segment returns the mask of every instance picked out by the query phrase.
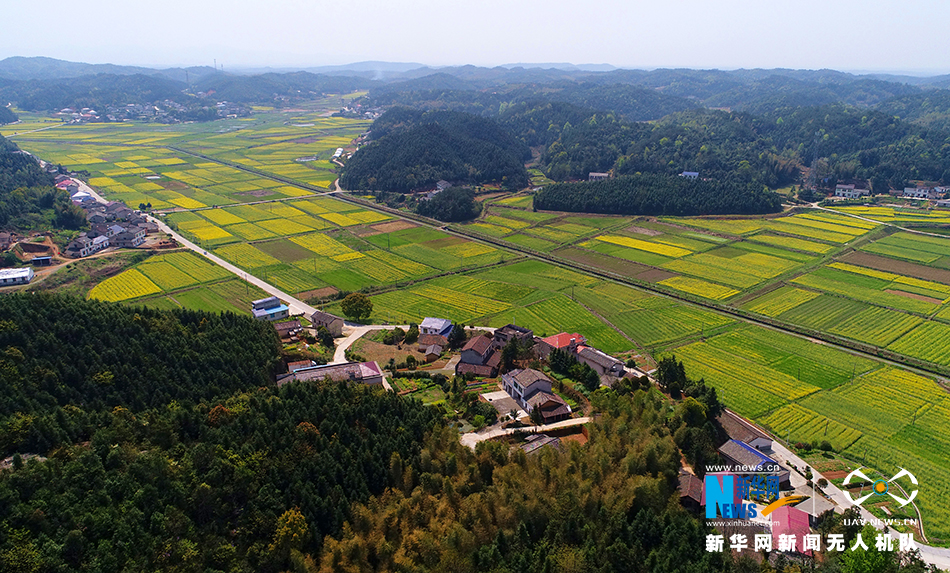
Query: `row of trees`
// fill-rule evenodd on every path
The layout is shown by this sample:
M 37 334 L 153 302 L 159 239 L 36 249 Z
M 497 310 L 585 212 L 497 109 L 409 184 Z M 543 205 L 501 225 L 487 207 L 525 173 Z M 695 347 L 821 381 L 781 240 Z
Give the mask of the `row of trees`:
M 640 174 L 593 182 L 561 183 L 547 186 L 535 196 L 534 204 L 537 209 L 579 212 L 632 215 L 692 215 L 715 214 L 755 214 L 779 212 L 781 208 L 781 197 L 769 191 L 760 184 L 717 181 L 691 180 L 682 177 L 650 174 Z

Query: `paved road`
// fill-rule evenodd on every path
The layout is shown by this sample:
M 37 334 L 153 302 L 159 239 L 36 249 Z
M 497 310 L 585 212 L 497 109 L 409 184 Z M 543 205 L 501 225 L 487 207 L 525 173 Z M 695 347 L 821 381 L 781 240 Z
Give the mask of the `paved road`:
M 65 125 L 70 125 L 67 123 L 59 123 L 54 125 L 33 130 L 21 132 L 19 132 L 6 136 L 7 139 L 22 136 L 27 134 L 34 133 L 46 130 L 51 129 Z
M 149 215 L 148 219 L 157 224 L 161 231 L 170 235 L 180 244 L 188 248 L 239 277 L 260 288 L 269 294 L 277 297 L 288 304 L 292 315 L 304 314 L 308 317 L 314 313 L 317 309 L 293 297 L 259 278 L 252 275 L 189 241 L 173 230 L 161 220 Z
M 511 435 L 517 432 L 524 432 L 535 433 L 587 424 L 591 421 L 591 417 L 582 417 L 539 426 L 532 426 L 520 428 L 510 428 L 506 429 L 502 428 L 497 425 L 479 432 L 471 432 L 462 435 L 460 440 L 461 444 L 473 450 L 479 442 L 505 435 Z

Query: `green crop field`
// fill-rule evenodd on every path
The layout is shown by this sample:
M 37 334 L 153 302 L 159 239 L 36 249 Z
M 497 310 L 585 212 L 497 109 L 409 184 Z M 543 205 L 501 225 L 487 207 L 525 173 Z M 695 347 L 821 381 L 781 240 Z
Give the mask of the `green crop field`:
M 771 317 L 777 317 L 785 312 L 820 296 L 818 293 L 799 289 L 789 286 L 784 286 L 759 297 L 743 305 L 744 309 L 760 314 Z
M 890 350 L 946 366 L 950 366 L 950 326 L 941 323 L 927 322 L 920 325 L 909 333 L 888 346 Z

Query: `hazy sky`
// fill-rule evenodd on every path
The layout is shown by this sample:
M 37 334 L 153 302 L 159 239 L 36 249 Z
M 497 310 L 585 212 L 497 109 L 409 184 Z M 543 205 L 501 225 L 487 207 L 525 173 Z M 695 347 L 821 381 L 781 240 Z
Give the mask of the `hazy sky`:
M 586 3 L 575 0 L 358 0 L 165 0 L 161 2 L 103 0 L 39 0 L 32 2 L 6 2 L 0 22 L 0 57 L 41 55 L 77 61 L 160 66 L 224 64 L 225 69 L 252 66 L 314 66 L 372 60 L 419 62 L 430 65 L 476 64 L 489 66 L 515 62 L 607 63 L 622 67 L 749 68 L 753 67 L 826 68 L 854 71 L 950 72 L 950 60 L 944 30 L 950 21 L 950 2 L 943 0 L 598 0 Z

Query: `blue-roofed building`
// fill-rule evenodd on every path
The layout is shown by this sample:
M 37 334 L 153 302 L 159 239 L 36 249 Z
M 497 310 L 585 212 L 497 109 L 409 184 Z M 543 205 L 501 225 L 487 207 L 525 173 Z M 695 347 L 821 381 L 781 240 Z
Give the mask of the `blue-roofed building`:
M 274 321 L 284 319 L 289 316 L 289 307 L 281 302 L 278 298 L 273 296 L 263 299 L 252 301 L 252 308 L 251 312 L 255 319 L 260 320 Z
M 770 472 L 779 476 L 781 483 L 788 482 L 790 474 L 789 470 L 785 469 L 776 461 L 762 452 L 746 443 L 737 440 L 731 439 L 718 449 L 726 463 L 741 467 L 735 469 L 737 473 L 750 472 Z
M 419 326 L 420 335 L 433 334 L 448 337 L 453 329 L 453 324 L 450 320 L 446 319 L 426 317 Z

